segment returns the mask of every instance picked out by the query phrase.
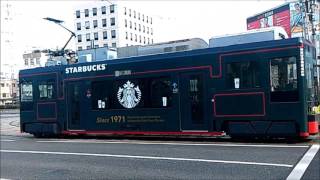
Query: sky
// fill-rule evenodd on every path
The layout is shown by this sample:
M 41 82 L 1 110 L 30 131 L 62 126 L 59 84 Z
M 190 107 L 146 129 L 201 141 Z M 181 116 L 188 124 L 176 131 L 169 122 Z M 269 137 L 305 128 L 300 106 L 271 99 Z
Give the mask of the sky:
M 180 39 L 197 37 L 208 41 L 210 37 L 228 34 L 244 32 L 246 29 L 246 18 L 283 4 L 286 0 L 239 0 L 235 1 L 229 0 L 177 0 L 173 1 L 167 0 L 158 1 L 154 0 L 131 0 L 126 2 L 131 8 L 142 9 L 145 13 L 155 17 L 154 20 L 165 21 L 174 26 L 165 26 L 161 23 L 154 27 L 155 42 L 161 42 Z M 88 1 L 80 0 L 76 1 L 74 0 L 38 1 L 18 0 L 1 0 L 1 64 L 9 64 L 16 71 L 22 67 L 23 63 L 22 54 L 35 48 L 46 49 L 52 49 L 61 48 L 67 41 L 70 36 L 70 33 L 57 25 L 42 18 L 49 17 L 66 21 L 64 24 L 69 29 L 74 30 L 74 19 L 76 7 L 80 4 L 94 3 L 95 0 Z M 11 6 L 10 11 L 10 16 L 13 19 L 9 21 L 3 21 L 7 14 L 4 7 L 8 1 Z M 69 44 L 67 48 L 75 49 L 75 42 L 73 39 Z M 8 39 L 11 43 L 3 43 Z M 1 72 L 7 69 L 1 68 Z

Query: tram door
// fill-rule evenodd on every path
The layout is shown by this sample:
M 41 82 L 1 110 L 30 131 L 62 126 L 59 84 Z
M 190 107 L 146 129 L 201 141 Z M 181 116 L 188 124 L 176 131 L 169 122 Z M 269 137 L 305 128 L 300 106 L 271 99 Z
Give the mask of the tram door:
M 67 85 L 67 92 L 68 98 L 67 96 L 68 104 L 67 102 L 68 125 L 68 129 L 71 130 L 81 130 L 84 128 L 82 128 L 84 124 L 83 121 L 85 117 L 84 106 L 84 97 L 83 97 L 85 93 L 83 93 L 83 84 L 80 82 L 72 82 L 68 84 Z
M 181 129 L 186 131 L 191 130 L 189 131 L 208 130 L 207 124 L 204 113 L 205 113 L 204 100 L 205 99 L 204 94 L 204 79 L 202 73 L 189 73 L 180 75 L 179 84 L 180 97 Z

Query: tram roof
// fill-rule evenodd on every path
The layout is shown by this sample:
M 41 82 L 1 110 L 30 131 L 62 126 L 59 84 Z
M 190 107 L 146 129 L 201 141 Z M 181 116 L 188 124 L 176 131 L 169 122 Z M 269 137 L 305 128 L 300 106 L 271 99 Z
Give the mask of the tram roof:
M 105 63 L 109 66 L 115 64 L 129 63 L 138 62 L 158 60 L 163 60 L 182 57 L 188 57 L 198 55 L 211 54 L 215 54 L 229 52 L 239 51 L 243 51 L 255 49 L 261 49 L 266 48 L 286 46 L 291 45 L 295 45 L 303 42 L 301 38 L 290 38 L 288 39 L 278 40 L 258 42 L 244 44 L 240 44 L 228 46 L 220 47 L 208 48 L 185 51 L 174 52 L 149 55 L 141 56 L 128 57 L 119 59 L 100 61 L 82 63 L 78 63 L 70 65 L 62 65 L 42 67 L 36 67 L 38 68 L 20 70 L 20 75 L 22 74 L 27 75 L 25 74 L 42 73 L 48 73 L 52 72 L 61 71 L 67 67 L 74 67 L 88 65 L 98 64 Z

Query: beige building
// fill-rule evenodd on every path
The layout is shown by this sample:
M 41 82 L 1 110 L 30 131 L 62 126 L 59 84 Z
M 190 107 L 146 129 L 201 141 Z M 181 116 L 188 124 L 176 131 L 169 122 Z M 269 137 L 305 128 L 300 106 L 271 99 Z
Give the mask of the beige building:
M 29 52 L 25 52 L 23 55 L 23 59 L 24 63 L 23 69 L 26 69 L 38 67 L 44 67 L 46 62 L 48 58 L 47 54 L 42 52 L 41 50 L 33 50 Z
M 2 78 L 0 81 L 0 106 L 4 106 L 4 105 L 16 103 L 18 99 L 18 93 L 19 89 L 18 86 L 18 82 L 16 79 L 12 79 Z

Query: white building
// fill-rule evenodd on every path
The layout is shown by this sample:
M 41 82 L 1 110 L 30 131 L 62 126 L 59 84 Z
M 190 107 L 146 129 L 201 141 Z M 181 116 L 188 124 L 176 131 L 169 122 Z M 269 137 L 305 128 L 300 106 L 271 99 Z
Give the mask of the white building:
M 154 18 L 140 10 L 133 9 L 125 5 L 125 1 L 110 3 L 112 1 L 94 1 L 89 4 L 83 4 L 75 9 L 75 22 L 76 44 L 76 49 L 79 50 L 89 49 L 101 47 L 114 47 L 112 48 L 135 45 L 142 45 L 153 44 L 154 40 Z
M 44 53 L 40 50 L 32 50 L 34 51 L 26 52 L 23 55 L 24 64 L 23 69 L 26 69 L 38 67 L 44 67 L 46 62 L 47 62 L 48 57 L 46 53 Z

